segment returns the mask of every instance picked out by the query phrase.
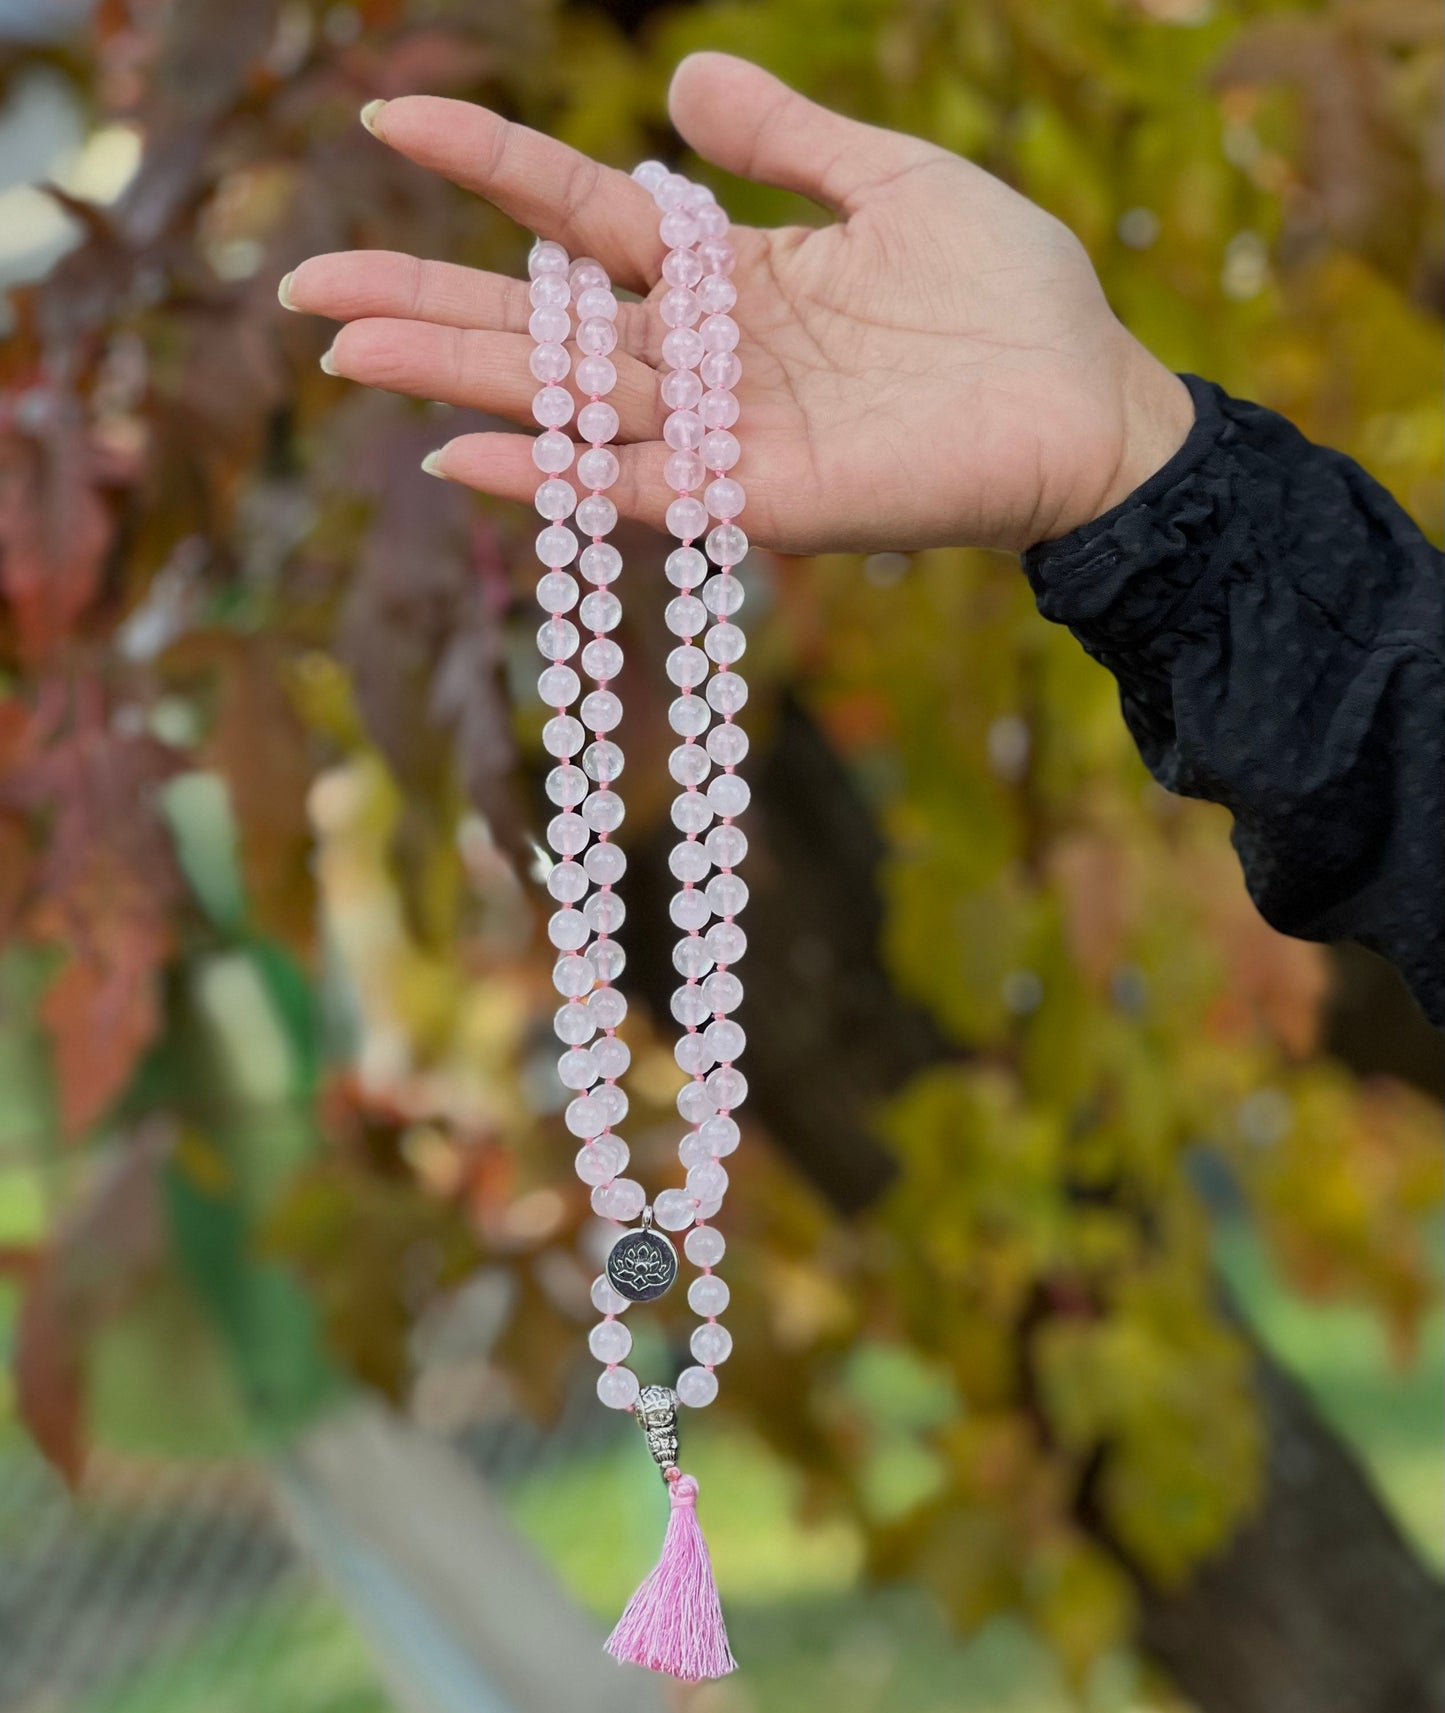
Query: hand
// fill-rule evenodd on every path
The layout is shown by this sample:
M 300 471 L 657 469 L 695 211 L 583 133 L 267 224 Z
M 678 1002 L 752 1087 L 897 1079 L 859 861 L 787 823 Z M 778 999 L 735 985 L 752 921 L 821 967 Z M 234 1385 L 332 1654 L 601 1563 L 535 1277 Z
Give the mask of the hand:
M 736 228 L 742 459 L 735 473 L 748 493 L 742 524 L 758 545 L 795 553 L 968 544 L 1013 549 L 1058 536 L 1108 510 L 1169 458 L 1186 436 L 1193 412 L 1187 390 L 1114 319 L 1082 246 L 1058 221 L 976 166 L 924 141 L 850 120 L 808 101 L 755 65 L 709 52 L 681 62 L 669 98 L 676 129 L 703 157 L 728 170 L 809 195 L 839 216 L 825 227 Z M 668 501 L 656 374 L 660 359 L 658 214 L 651 197 L 625 175 L 477 106 L 433 97 L 405 97 L 367 109 L 368 126 L 383 143 L 485 197 L 528 229 L 602 262 L 618 285 L 649 294 L 649 305 L 622 305 L 617 362 L 622 476 L 611 494 L 623 513 L 660 525 Z M 485 410 L 531 427 L 527 283 L 445 263 L 374 252 L 316 256 L 282 282 L 283 303 L 345 322 L 324 362 L 330 372 L 378 387 Z M 538 480 L 525 437 L 504 432 L 462 435 L 427 461 L 433 472 L 500 496 L 529 501 Z

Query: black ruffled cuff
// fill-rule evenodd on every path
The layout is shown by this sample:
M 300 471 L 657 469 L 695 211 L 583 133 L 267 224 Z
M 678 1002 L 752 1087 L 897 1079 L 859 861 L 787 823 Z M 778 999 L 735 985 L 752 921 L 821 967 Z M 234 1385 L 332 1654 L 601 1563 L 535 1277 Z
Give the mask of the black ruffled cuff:
M 1069 627 L 1093 653 L 1114 654 L 1140 648 L 1180 624 L 1207 598 L 1244 548 L 1267 497 L 1260 493 L 1257 461 L 1246 476 L 1239 455 L 1240 428 L 1224 408 L 1230 401 L 1220 388 L 1193 375 L 1181 376 L 1195 404 L 1196 419 L 1183 445 L 1166 464 L 1111 511 L 1065 536 L 1026 550 L 1022 561 L 1043 617 Z

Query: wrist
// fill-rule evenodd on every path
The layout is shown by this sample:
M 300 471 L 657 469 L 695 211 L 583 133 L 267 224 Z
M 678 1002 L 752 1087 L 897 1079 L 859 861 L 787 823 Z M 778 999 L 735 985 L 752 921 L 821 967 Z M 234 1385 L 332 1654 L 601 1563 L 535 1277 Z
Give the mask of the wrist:
M 1092 522 L 1118 505 L 1163 467 L 1181 449 L 1196 419 L 1193 398 L 1182 380 L 1130 337 L 1121 382 L 1122 431 L 1119 456 L 1113 471 L 1082 523 Z

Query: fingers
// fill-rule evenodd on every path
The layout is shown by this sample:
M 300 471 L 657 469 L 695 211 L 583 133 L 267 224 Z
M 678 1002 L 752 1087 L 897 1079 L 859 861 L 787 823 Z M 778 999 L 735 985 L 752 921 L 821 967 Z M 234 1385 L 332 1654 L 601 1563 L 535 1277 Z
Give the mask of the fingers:
M 322 362 L 327 372 L 379 388 L 445 403 L 477 408 L 532 426 L 532 402 L 539 386 L 527 367 L 533 344 L 528 335 L 471 330 L 382 317 L 353 321 L 342 328 Z M 655 371 L 619 350 L 613 353 L 618 383 L 608 398 L 619 414 L 619 439 L 626 442 L 660 438 L 662 414 Z
M 345 322 L 375 316 L 432 322 L 442 326 L 526 333 L 530 311 L 527 282 L 448 263 L 422 260 L 405 254 L 383 251 L 358 251 L 318 255 L 303 262 L 281 283 L 281 300 L 287 308 Z
M 846 216 L 900 175 L 939 157 L 940 151 L 919 139 L 848 119 L 811 101 L 751 62 L 720 53 L 703 52 L 690 55 L 676 67 L 669 93 L 669 109 L 676 129 L 700 155 L 729 171 L 803 194 Z
M 531 504 L 542 477 L 531 457 L 532 437 L 525 434 L 490 432 L 459 436 L 430 455 L 424 463 L 427 471 L 498 497 Z M 614 447 L 621 468 L 617 482 L 607 491 L 621 515 L 662 528 L 667 506 L 676 495 L 665 485 L 663 470 L 669 448 L 659 441 Z
M 281 282 L 280 299 L 285 308 L 341 321 L 380 317 L 428 322 L 441 326 L 526 334 L 531 313 L 527 282 L 449 263 L 417 259 L 407 254 L 381 251 L 327 253 L 304 261 Z M 617 329 L 622 348 L 649 362 L 659 355 L 662 331 L 642 304 L 624 302 L 618 304 Z
M 619 284 L 644 293 L 655 280 L 663 249 L 657 234 L 657 210 L 650 195 L 624 173 L 602 165 L 562 143 L 473 104 L 431 96 L 408 96 L 368 106 L 363 119 L 375 136 L 410 159 L 479 194 L 529 230 L 563 243 L 574 256 L 595 256 Z

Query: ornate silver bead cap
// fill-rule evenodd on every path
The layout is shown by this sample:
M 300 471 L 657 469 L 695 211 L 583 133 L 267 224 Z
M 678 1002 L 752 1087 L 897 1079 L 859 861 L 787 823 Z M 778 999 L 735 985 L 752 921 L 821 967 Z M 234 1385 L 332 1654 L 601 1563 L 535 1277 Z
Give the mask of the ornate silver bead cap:
M 661 1385 L 649 1385 L 642 1388 L 634 1407 L 634 1415 L 645 1433 L 650 1453 L 665 1477 L 668 1470 L 677 1468 L 678 1438 L 677 1423 L 678 1395 L 672 1388 Z

